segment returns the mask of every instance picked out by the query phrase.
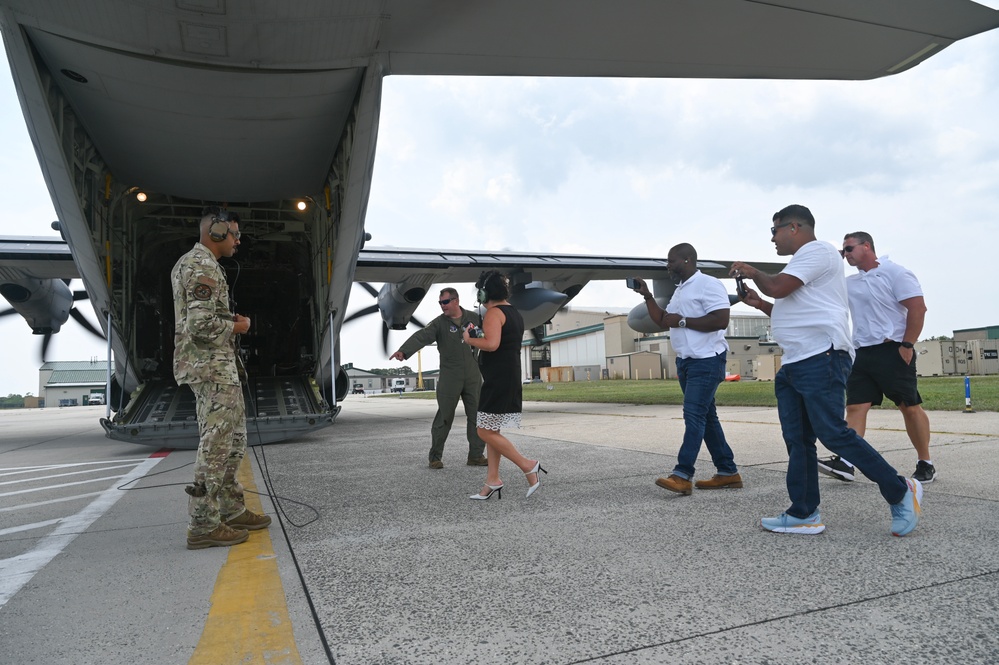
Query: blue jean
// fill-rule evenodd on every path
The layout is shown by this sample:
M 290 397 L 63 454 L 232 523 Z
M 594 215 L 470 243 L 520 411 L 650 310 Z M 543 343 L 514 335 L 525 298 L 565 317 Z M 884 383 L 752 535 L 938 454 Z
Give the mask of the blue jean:
M 734 475 L 738 472 L 733 453 L 727 442 L 716 412 L 715 396 L 718 385 L 724 380 L 727 353 L 723 352 L 713 357 L 702 359 L 677 357 L 676 362 L 679 383 L 684 396 L 683 407 L 685 430 L 676 465 L 673 474 L 689 480 L 694 476 L 696 462 L 703 439 L 719 475 Z
M 889 504 L 901 502 L 907 490 L 906 483 L 875 449 L 845 423 L 845 385 L 853 365 L 848 352 L 831 350 L 782 366 L 776 377 L 775 389 L 782 432 L 789 455 L 786 483 L 791 505 L 786 511 L 788 515 L 799 518 L 809 517 L 820 506 L 816 442 L 817 437 L 831 451 L 847 459 L 869 479 L 878 485 L 882 495 Z

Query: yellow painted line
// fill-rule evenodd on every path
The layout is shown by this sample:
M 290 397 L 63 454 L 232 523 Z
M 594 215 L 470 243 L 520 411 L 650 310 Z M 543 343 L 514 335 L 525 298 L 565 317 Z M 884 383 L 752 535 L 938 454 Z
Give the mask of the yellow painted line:
M 210 601 L 211 608 L 201 637 L 189 664 L 219 665 L 233 663 L 244 665 L 301 665 L 275 555 L 268 529 L 250 532 L 249 541 L 229 548 L 229 555 L 218 576 Z M 246 490 L 256 490 L 249 455 L 236 476 Z M 260 497 L 247 491 L 244 501 L 248 509 L 258 513 L 262 512 Z M 270 527 L 277 528 L 276 518 Z

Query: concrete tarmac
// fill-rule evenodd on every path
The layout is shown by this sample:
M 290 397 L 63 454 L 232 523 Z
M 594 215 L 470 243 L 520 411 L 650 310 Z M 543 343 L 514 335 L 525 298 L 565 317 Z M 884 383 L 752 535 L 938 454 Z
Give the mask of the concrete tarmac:
M 106 440 L 97 422 L 103 406 L 0 412 L 0 664 L 325 663 L 356 664 L 383 663 L 999 663 L 999 539 L 995 456 L 999 445 L 999 413 L 931 412 L 932 454 L 940 479 L 926 487 L 922 522 L 905 539 L 890 536 L 890 512 L 873 483 L 821 479 L 823 535 L 776 535 L 761 530 L 758 519 L 786 509 L 786 457 L 775 408 L 722 408 L 720 415 L 746 487 L 677 496 L 653 484 L 673 467 L 683 428 L 681 407 L 526 403 L 523 429 L 506 432 L 526 456 L 540 459 L 549 473 L 530 500 L 523 474 L 504 460 L 502 500 L 469 501 L 482 485 L 486 469 L 467 466 L 461 414 L 445 449 L 444 470 L 428 470 L 429 428 L 437 405 L 432 400 L 351 396 L 334 426 L 297 441 L 252 449 L 248 486 L 272 487 L 285 511 L 266 534 L 251 534 L 255 562 L 236 556 L 241 547 L 185 550 L 186 494 L 195 451 L 175 451 L 153 458 L 154 449 Z M 872 411 L 867 438 L 903 475 L 912 473 L 916 459 L 897 411 Z M 235 588 L 251 588 L 259 603 L 215 620 Z M 276 560 L 277 593 L 251 564 Z M 712 475 L 710 459 L 702 449 L 696 478 Z M 205 651 L 207 642 L 231 644 L 231 652 Z M 290 620 L 294 635 L 271 629 Z M 266 646 L 244 647 L 254 635 Z M 133 476 L 132 491 L 116 489 Z M 266 497 L 263 510 L 277 516 Z

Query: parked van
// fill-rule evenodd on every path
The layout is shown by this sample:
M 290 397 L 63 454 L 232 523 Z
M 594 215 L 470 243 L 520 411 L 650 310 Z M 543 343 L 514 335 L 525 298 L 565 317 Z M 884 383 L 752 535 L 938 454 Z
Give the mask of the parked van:
M 99 393 L 94 393 L 89 395 L 88 401 L 88 405 L 104 405 L 105 401 L 104 399 L 104 395 Z
M 406 386 L 406 379 L 402 378 L 394 378 L 390 380 L 390 391 L 394 393 L 401 393 L 405 392 Z

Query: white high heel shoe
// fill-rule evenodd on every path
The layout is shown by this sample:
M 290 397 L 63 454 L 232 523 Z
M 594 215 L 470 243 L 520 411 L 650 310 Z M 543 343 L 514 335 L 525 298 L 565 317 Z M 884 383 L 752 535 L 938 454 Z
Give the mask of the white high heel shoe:
M 540 487 L 541 481 L 541 477 L 540 473 L 543 473 L 547 475 L 547 471 L 541 467 L 540 460 L 538 460 L 532 470 L 524 475 L 528 475 L 532 473 L 536 474 L 536 478 L 537 482 L 529 487 L 526 496 L 528 498 Z
M 483 495 L 480 493 L 474 494 L 469 496 L 470 499 L 475 500 L 488 500 L 494 493 L 497 494 L 498 500 L 501 500 L 501 492 L 503 485 L 494 486 L 486 484 L 485 486 L 489 489 L 489 494 Z

